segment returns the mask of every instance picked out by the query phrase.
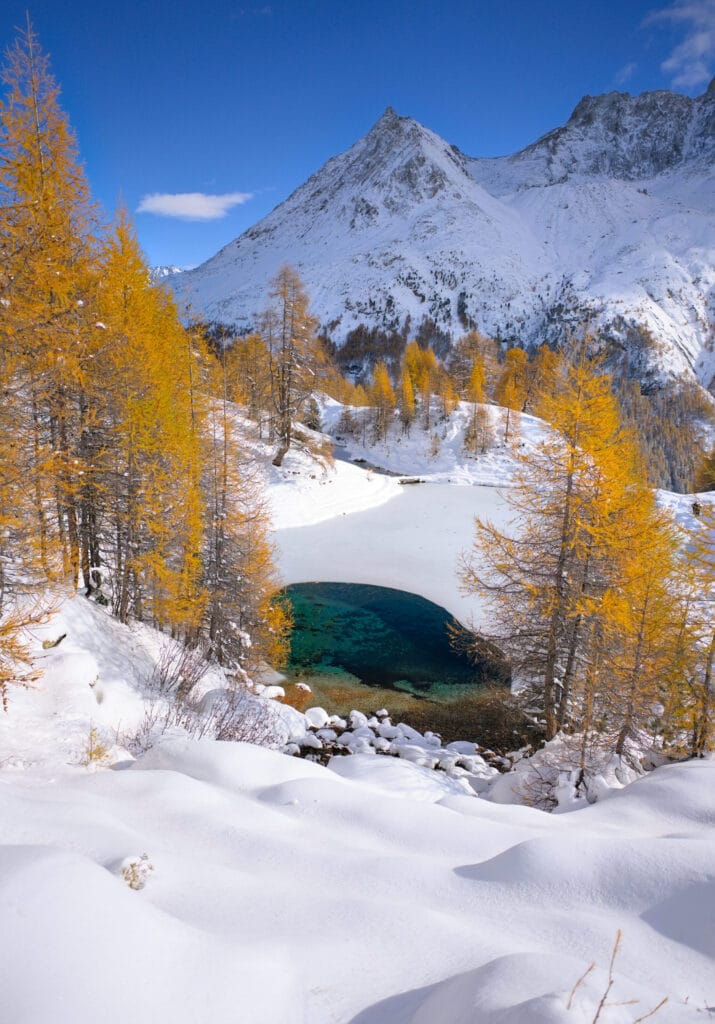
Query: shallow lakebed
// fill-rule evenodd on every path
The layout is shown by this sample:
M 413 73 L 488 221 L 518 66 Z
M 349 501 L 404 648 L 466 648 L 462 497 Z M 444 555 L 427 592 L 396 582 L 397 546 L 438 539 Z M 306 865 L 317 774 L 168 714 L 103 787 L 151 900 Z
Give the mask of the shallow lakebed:
M 391 588 L 336 582 L 316 582 L 291 585 L 285 592 L 291 603 L 294 621 L 288 678 L 305 680 L 312 688 L 329 686 L 353 689 L 359 685 L 439 699 L 465 693 L 485 679 L 485 672 L 454 650 L 450 642 L 449 628 L 456 622 L 449 612 L 420 596 Z

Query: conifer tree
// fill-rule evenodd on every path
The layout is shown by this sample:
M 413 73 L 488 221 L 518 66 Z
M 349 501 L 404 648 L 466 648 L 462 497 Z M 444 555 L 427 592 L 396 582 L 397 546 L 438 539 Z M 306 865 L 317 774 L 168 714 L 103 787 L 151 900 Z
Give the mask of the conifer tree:
M 225 362 L 225 373 L 227 381 L 227 392 L 229 400 L 244 406 L 249 417 L 257 424 L 259 439 L 263 436 L 265 421 L 271 414 L 271 379 L 269 354 L 265 343 L 259 334 L 253 333 L 243 337 L 232 338 L 222 344 L 218 357 Z
M 394 391 L 389 376 L 386 364 L 381 361 L 375 367 L 370 394 L 371 400 L 374 410 L 374 421 L 373 426 L 375 441 L 385 440 L 394 411 L 396 403 Z
M 715 490 L 715 446 L 713 446 L 707 454 L 703 458 L 695 479 L 696 490 L 706 492 Z
M 442 369 L 438 375 L 438 393 L 441 405 L 441 415 L 443 420 L 447 420 L 451 415 L 458 404 L 459 398 L 449 374 Z
M 125 212 L 120 211 L 113 233 L 105 240 L 101 257 L 97 306 L 105 342 L 97 363 L 104 383 L 102 420 L 105 442 L 100 459 L 102 481 L 107 497 L 106 559 L 112 572 L 113 609 L 123 622 L 130 616 L 173 626 L 180 635 L 191 631 L 200 616 L 202 600 L 198 585 L 201 570 L 202 504 L 200 494 L 200 432 L 203 413 L 200 406 L 192 338 L 184 331 L 168 294 L 150 283 L 147 267 Z
M 527 455 L 517 449 L 519 468 L 509 497 L 518 523 L 507 533 L 487 521 L 478 520 L 474 550 L 464 563 L 462 580 L 467 591 L 480 593 L 487 599 L 496 627 L 491 639 L 508 653 L 517 672 L 537 687 L 543 703 L 547 739 L 555 735 L 574 692 L 574 678 L 596 680 L 600 663 L 592 656 L 600 648 L 605 654 L 606 628 L 600 600 L 618 576 L 624 544 L 623 528 L 630 486 L 625 469 L 630 460 L 623 458 L 625 439 L 620 431 L 617 408 L 608 379 L 582 355 L 575 363 L 564 368 L 558 391 L 543 403 L 554 430 Z
M 399 412 L 404 434 L 409 434 L 411 426 L 415 417 L 416 407 L 414 390 L 411 378 L 403 369 L 400 379 L 399 386 Z
M 272 283 L 269 308 L 264 315 L 262 323 L 263 337 L 268 350 L 272 402 L 278 448 L 272 463 L 279 467 L 291 446 L 293 435 L 293 421 L 301 412 L 309 396 L 316 388 L 318 371 L 321 360 L 321 347 L 316 334 L 317 323 L 308 311 L 309 300 L 299 276 L 293 268 L 284 265 L 278 272 Z
M 24 450 L 18 454 L 33 501 L 32 517 L 43 570 L 49 575 L 58 572 L 75 583 L 82 567 L 87 587 L 91 545 L 97 543 L 90 513 L 91 457 L 86 447 L 92 426 L 91 364 L 95 340 L 88 311 L 91 304 L 91 264 L 95 216 L 69 124 L 59 105 L 58 90 L 29 21 L 8 53 L 3 73 L 6 95 L 0 106 L 1 143 L 0 170 L 0 324 L 13 375 L 13 392 L 24 406 L 15 410 L 23 422 L 16 438 Z M 55 549 L 63 556 L 58 570 L 52 554 Z
M 464 446 L 467 451 L 475 454 L 478 452 L 485 453 L 492 442 L 491 416 L 488 408 L 483 404 L 485 400 L 486 376 L 482 354 L 477 353 L 474 358 L 466 389 L 466 397 L 472 406 L 470 421 L 465 431 Z
M 687 706 L 691 736 L 691 754 L 700 758 L 709 750 L 715 749 L 715 627 L 713 623 L 712 603 L 715 590 L 715 503 L 704 502 L 698 520 L 691 533 L 687 550 L 687 576 L 690 600 L 688 605 L 690 632 L 689 652 L 694 655 L 686 678 L 688 694 Z
M 216 397 L 208 406 L 204 444 L 204 492 L 206 500 L 203 582 L 206 597 L 203 628 L 210 654 L 219 664 L 234 672 L 239 668 L 250 672 L 264 662 L 280 668 L 285 659 L 290 618 L 285 604 L 276 599 L 278 584 L 273 563 L 273 552 L 268 538 L 270 519 L 262 497 L 262 482 L 241 449 L 235 425 L 235 408 L 229 404 L 227 367 L 231 353 L 222 350 L 213 379 L 213 391 Z
M 461 398 L 470 400 L 468 395 L 470 378 L 475 362 L 480 361 L 484 372 L 484 394 L 481 401 L 491 400 L 494 396 L 494 388 L 499 372 L 499 366 L 497 346 L 493 340 L 473 331 L 459 339 L 450 351 L 447 361 L 447 369 Z
M 527 371 L 528 355 L 523 349 L 511 348 L 505 353 L 505 363 L 496 385 L 495 395 L 498 403 L 506 408 L 504 442 L 508 442 L 510 427 L 518 429 L 518 415 L 524 408 L 527 398 Z
M 618 585 L 614 588 L 614 644 L 609 668 L 617 687 L 619 728 L 615 748 L 616 754 L 623 755 L 628 741 L 653 718 L 653 709 L 657 704 L 669 705 L 670 687 L 677 685 L 684 668 L 680 641 L 681 627 L 677 589 L 678 540 L 670 516 L 656 509 L 652 491 L 643 488 L 643 498 L 638 507 L 631 506 L 628 525 L 628 542 Z
M 539 403 L 542 396 L 552 391 L 558 378 L 562 360 L 562 356 L 545 344 L 541 344 L 529 362 L 526 383 L 525 408 L 536 415 L 540 415 L 539 408 Z

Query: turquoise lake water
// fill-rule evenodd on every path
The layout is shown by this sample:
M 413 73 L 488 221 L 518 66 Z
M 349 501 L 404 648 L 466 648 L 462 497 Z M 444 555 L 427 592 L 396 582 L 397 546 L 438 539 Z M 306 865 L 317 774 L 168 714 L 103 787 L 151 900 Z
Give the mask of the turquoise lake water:
M 294 624 L 288 673 L 291 678 L 331 677 L 338 686 L 341 681 L 396 690 L 417 696 L 448 697 L 487 682 L 494 675 L 486 666 L 472 665 L 467 658 L 455 652 L 450 645 L 448 625 L 455 620 L 446 610 L 417 595 L 382 587 L 359 584 L 317 582 L 295 584 L 284 589 L 292 605 Z

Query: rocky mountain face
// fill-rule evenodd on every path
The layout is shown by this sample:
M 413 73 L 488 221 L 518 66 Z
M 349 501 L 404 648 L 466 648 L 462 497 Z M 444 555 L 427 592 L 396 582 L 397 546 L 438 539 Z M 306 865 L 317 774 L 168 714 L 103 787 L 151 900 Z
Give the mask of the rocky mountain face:
M 600 327 L 631 372 L 649 377 L 694 372 L 707 387 L 714 385 L 713 324 L 715 317 L 715 82 L 696 100 L 663 90 L 634 97 L 622 92 L 581 99 L 567 123 L 511 157 L 472 159 L 426 128 L 388 108 L 369 133 L 346 152 L 332 159 L 269 215 L 197 269 L 171 277 L 171 284 L 207 318 L 249 327 L 265 304 L 268 282 L 283 263 L 294 264 L 305 281 L 316 314 L 338 343 L 358 323 L 398 330 L 409 314 L 413 326 L 426 316 L 457 336 L 469 325 L 503 339 L 528 344 L 564 337 L 587 322 Z

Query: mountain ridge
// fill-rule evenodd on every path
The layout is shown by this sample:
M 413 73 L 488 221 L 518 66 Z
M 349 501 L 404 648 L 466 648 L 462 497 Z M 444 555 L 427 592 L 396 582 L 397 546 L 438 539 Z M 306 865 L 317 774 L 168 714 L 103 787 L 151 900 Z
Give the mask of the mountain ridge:
M 343 153 L 331 158 L 268 215 L 197 268 L 170 279 L 177 293 L 187 295 L 194 310 L 207 318 L 252 327 L 265 301 L 269 281 L 281 264 L 292 263 L 303 276 L 318 318 L 339 343 L 357 323 L 398 330 L 408 315 L 414 325 L 425 316 L 456 335 L 472 324 L 507 341 L 528 344 L 557 339 L 589 321 L 602 327 L 617 345 L 639 332 L 649 375 L 696 374 L 707 387 L 715 382 L 715 361 L 711 348 L 715 298 L 715 79 L 704 94 L 694 99 L 660 89 L 635 96 L 617 92 L 581 99 L 566 122 L 509 157 L 471 158 L 416 121 L 388 107 L 366 135 Z

